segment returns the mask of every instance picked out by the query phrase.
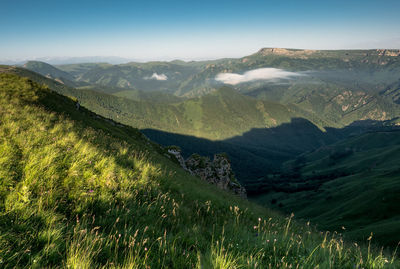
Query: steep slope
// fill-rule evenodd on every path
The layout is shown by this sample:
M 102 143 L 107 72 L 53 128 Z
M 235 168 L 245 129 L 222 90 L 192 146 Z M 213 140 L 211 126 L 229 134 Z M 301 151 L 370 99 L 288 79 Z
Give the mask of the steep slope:
M 320 119 L 315 113 L 304 110 L 295 105 L 284 105 L 273 102 L 259 100 L 245 96 L 230 88 L 224 87 L 210 94 L 198 98 L 184 99 L 176 103 L 171 101 L 175 98 L 169 98 L 169 94 L 149 93 L 143 93 L 139 98 L 151 100 L 151 102 L 130 100 L 91 90 L 97 88 L 74 89 L 61 84 L 24 69 L 13 68 L 13 72 L 30 78 L 37 82 L 46 84 L 61 94 L 77 98 L 82 105 L 101 115 L 122 123 L 140 128 L 153 140 L 164 145 L 177 145 L 182 148 L 184 157 L 188 157 L 193 153 L 198 153 L 212 157 L 215 153 L 226 152 L 231 157 L 233 169 L 242 183 L 264 176 L 267 171 L 277 170 L 283 162 L 293 158 L 300 154 L 337 141 L 356 131 L 361 132 L 369 129 L 368 127 L 358 126 L 343 129 L 323 128 L 335 124 Z M 156 95 L 156 100 L 151 99 Z
M 141 268 L 145 267 L 164 268 L 216 268 L 269 267 L 291 268 L 296 266 L 313 267 L 325 267 L 334 265 L 343 268 L 363 267 L 368 268 L 398 267 L 399 263 L 396 259 L 352 245 L 346 246 L 337 235 L 323 237 L 307 226 L 302 226 L 222 191 L 186 173 L 168 158 L 163 155 L 163 150 L 146 139 L 135 129 L 110 122 L 81 107 L 77 109 L 75 101 L 57 94 L 45 87 L 14 74 L 8 74 L 9 68 L 0 67 L 0 193 L 0 261 L 5 268 L 18 267 L 60 267 L 77 268 L 106 267 Z
M 51 65 L 44 62 L 36 61 L 29 61 L 23 65 L 23 67 L 40 74 L 49 78 L 54 79 L 63 84 L 65 84 L 73 87 L 79 85 L 73 81 L 75 81 L 75 77 L 69 73 L 61 70 Z
M 13 72 L 30 78 L 37 82 L 46 84 L 61 94 L 77 98 L 82 105 L 101 115 L 122 123 L 140 128 L 152 139 L 164 145 L 179 145 L 183 150 L 183 154 L 187 157 L 193 153 L 211 156 L 216 153 L 226 152 L 230 155 L 234 171 L 242 182 L 263 176 L 265 171 L 279 166 L 283 161 L 288 160 L 301 153 L 335 141 L 342 136 L 338 134 L 332 135 L 324 132 L 314 125 L 321 126 L 327 125 L 312 113 L 303 111 L 294 106 L 286 106 L 245 96 L 227 87 L 218 90 L 211 94 L 174 103 L 169 102 L 169 95 L 145 92 L 141 97 L 150 98 L 152 102 L 130 100 L 126 98 L 121 98 L 88 89 L 74 89 L 61 84 L 24 69 L 13 68 Z M 161 98 L 156 103 L 151 97 L 155 95 Z M 302 120 L 295 121 L 291 119 L 299 117 L 312 120 Z M 290 131 L 295 131 L 298 135 L 294 138 Z M 270 126 L 271 130 L 265 129 Z
M 304 85 L 293 83 L 281 92 L 281 96 L 278 98 L 272 90 L 269 94 L 261 90 L 264 99 L 271 99 L 284 104 L 294 104 L 304 110 L 314 112 L 327 121 L 333 127 L 341 127 L 346 126 L 357 120 L 388 120 L 400 116 L 400 106 L 394 100 L 387 96 L 383 95 L 379 92 L 371 92 L 368 90 L 353 88 L 349 86 L 340 86 L 330 83 L 320 82 L 313 85 L 303 84 Z M 256 95 L 261 92 L 257 92 Z
M 310 219 L 318 223 L 322 229 L 340 230 L 343 226 L 347 236 L 354 238 L 367 238 L 372 231 L 375 239 L 384 244 L 397 245 L 400 237 L 400 197 L 398 193 L 400 189 L 400 128 L 386 127 L 387 131 L 372 132 L 350 138 L 333 145 L 321 148 L 311 153 L 300 156 L 297 160 L 286 163 L 283 174 L 269 175 L 265 180 L 263 190 L 264 194 L 257 197 L 258 202 L 287 210 L 294 211 L 298 217 Z
M 381 96 L 382 95 L 386 97 L 391 98 L 394 103 L 399 104 L 400 104 L 400 78 L 399 81 L 396 82 L 389 86 L 381 92 Z

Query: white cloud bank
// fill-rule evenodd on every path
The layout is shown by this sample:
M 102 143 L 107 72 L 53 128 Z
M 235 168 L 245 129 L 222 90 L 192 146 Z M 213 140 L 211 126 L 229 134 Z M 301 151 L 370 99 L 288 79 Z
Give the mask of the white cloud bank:
M 219 73 L 214 79 L 218 81 L 226 84 L 235 85 L 242 83 L 247 82 L 258 80 L 272 80 L 285 79 L 289 79 L 296 76 L 302 76 L 302 74 L 297 73 L 275 68 L 261 68 L 257 69 L 251 70 L 242 74 L 232 73 Z
M 153 73 L 152 76 L 148 77 L 144 77 L 145 80 L 155 80 L 164 81 L 168 79 L 168 77 L 164 74 L 163 73 L 161 74 Z

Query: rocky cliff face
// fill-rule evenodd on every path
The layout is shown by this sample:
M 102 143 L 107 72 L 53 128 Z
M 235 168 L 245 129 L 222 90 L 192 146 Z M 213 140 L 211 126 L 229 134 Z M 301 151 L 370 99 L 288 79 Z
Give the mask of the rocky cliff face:
M 376 50 L 380 56 L 388 56 L 395 57 L 400 56 L 400 50 L 392 49 L 378 49 Z
M 263 48 L 258 51 L 258 54 L 260 54 L 264 56 L 271 55 L 279 55 L 295 57 L 303 58 L 308 55 L 310 55 L 318 51 L 314 50 L 298 50 L 279 48 Z
M 247 198 L 246 191 L 240 184 L 236 179 L 232 170 L 230 162 L 228 158 L 225 154 L 215 154 L 212 162 L 210 158 L 202 156 L 195 154 L 191 155 L 187 160 L 184 160 L 179 150 L 175 148 L 176 149 L 169 149 L 168 152 L 174 156 L 178 161 L 183 168 L 192 174 L 199 177 L 204 180 L 210 183 L 215 185 L 221 189 L 230 191 L 239 196 L 243 198 Z

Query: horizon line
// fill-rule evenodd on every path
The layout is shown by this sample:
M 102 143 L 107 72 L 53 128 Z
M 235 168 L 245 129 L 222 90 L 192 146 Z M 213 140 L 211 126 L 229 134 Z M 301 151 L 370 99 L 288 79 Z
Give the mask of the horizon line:
M 100 56 L 102 55 L 72 56 L 44 56 L 21 58 L 6 58 L 0 59 L 0 64 L 8 62 L 17 65 L 23 64 L 30 61 L 46 62 L 46 58 L 51 61 L 62 61 L 64 58 L 66 61 L 77 60 L 87 58 L 106 58 L 115 59 L 115 61 L 120 60 L 118 64 L 124 64 L 136 62 L 138 63 L 159 62 L 172 62 L 176 61 L 189 62 L 198 62 L 218 60 L 229 59 L 238 59 L 253 55 L 259 52 L 264 49 L 282 49 L 286 50 L 309 51 L 376 51 L 380 50 L 393 51 L 400 51 L 400 48 L 370 48 L 366 49 L 360 48 L 351 48 L 329 49 L 313 49 L 305 48 L 283 47 L 262 47 L 255 52 L 248 54 L 240 56 L 224 57 L 216 57 L 210 58 L 204 57 L 188 59 L 189 58 L 179 58 L 165 57 L 158 59 L 143 59 L 132 57 L 128 57 L 108 55 Z M 96 63 L 109 63 L 108 61 L 88 61 L 84 62 L 66 63 L 69 64 Z M 60 63 L 54 65 L 64 65 Z

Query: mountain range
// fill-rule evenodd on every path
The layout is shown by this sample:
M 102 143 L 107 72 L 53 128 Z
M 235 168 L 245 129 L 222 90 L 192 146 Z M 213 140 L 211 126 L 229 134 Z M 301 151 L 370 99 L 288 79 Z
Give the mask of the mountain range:
M 98 267 L 139 268 L 146 266 L 180 268 L 206 268 L 277 267 L 281 268 L 327 266 L 334 263 L 342 268 L 364 267 L 371 268 L 395 268 L 400 265 L 396 256 L 362 245 L 344 244 L 342 234 L 320 234 L 313 226 L 293 220 L 293 215 L 287 217 L 220 190 L 183 170 L 166 149 L 150 141 L 136 129 L 100 116 L 78 104 L 76 97 L 59 95 L 55 90 L 60 91 L 64 86 L 58 82 L 26 70 L 5 66 L 0 66 L 0 153 L 0 209 L 0 260 L 4 267 L 28 267 L 32 268 L 55 267 L 87 268 Z
M 185 158 L 196 152 L 210 157 L 219 152 L 226 152 L 231 160 L 233 169 L 239 181 L 248 190 L 249 198 L 263 205 L 287 212 L 294 212 L 299 218 L 310 219 L 323 229 L 340 230 L 349 238 L 363 240 L 374 232 L 378 241 L 387 246 L 396 246 L 400 233 L 398 223 L 399 216 L 397 196 L 393 194 L 400 184 L 398 174 L 398 144 L 400 108 L 400 50 L 357 50 L 323 51 L 265 48 L 254 54 L 237 59 L 226 59 L 198 62 L 173 61 L 169 62 L 128 63 L 115 65 L 104 63 L 89 63 L 52 66 L 41 62 L 28 62 L 22 67 L 11 67 L 13 73 L 44 85 L 58 93 L 78 100 L 81 105 L 106 118 L 138 129 L 150 139 L 164 146 L 176 145 L 180 147 Z

